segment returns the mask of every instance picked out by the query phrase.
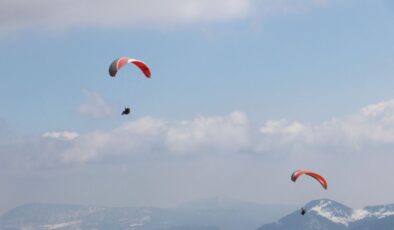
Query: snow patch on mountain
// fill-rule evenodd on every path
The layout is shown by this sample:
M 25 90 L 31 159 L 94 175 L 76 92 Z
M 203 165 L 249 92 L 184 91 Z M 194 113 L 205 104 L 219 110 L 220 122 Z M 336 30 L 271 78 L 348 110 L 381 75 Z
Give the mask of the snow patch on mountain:
M 81 221 L 73 221 L 69 222 L 55 224 L 53 224 L 43 225 L 44 229 L 49 230 L 54 230 L 63 228 L 68 227 L 75 225 L 77 225 L 81 223 Z
M 344 224 L 344 225 L 348 225 L 349 221 L 349 213 L 348 213 L 344 210 L 332 204 L 332 201 L 328 200 L 321 200 L 318 205 L 315 206 L 310 210 L 315 212 L 319 215 L 328 219 L 335 223 Z
M 374 217 L 380 219 L 390 216 L 394 215 L 394 205 L 386 205 L 382 206 L 369 207 L 365 208 L 368 209 L 371 217 Z
M 131 227 L 133 230 L 135 227 L 139 227 L 144 225 L 150 221 L 151 220 L 151 216 L 145 216 L 143 217 L 135 222 L 136 223 L 132 223 L 128 226 Z
M 361 220 L 370 216 L 370 214 L 367 210 L 363 209 L 355 209 L 350 217 L 350 220 L 347 222 L 353 222 Z
M 321 216 L 335 223 L 342 224 L 347 226 L 351 223 L 367 218 L 374 218 L 381 219 L 390 216 L 394 215 L 394 205 L 369 207 L 361 209 L 355 209 L 353 210 L 330 200 L 324 200 L 320 200 L 317 204 L 310 208 L 309 209 L 310 211 L 314 211 L 317 215 Z

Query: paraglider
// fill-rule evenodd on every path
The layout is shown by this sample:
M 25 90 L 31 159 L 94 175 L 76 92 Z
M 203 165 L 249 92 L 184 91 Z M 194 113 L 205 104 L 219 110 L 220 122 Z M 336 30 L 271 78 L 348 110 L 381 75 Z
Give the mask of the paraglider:
M 291 180 L 294 182 L 296 182 L 299 177 L 303 175 L 306 175 L 311 177 L 318 181 L 325 190 L 326 190 L 328 186 L 327 182 L 325 178 L 319 174 L 311 171 L 305 170 L 298 170 L 294 172 L 293 172 L 291 176 Z M 305 215 L 306 213 L 306 208 L 304 207 L 302 208 L 301 209 L 301 215 Z
M 118 71 L 126 65 L 126 64 L 131 63 L 138 67 L 142 72 L 145 76 L 146 78 L 150 78 L 151 77 L 151 73 L 150 69 L 147 64 L 142 61 L 139 60 L 126 57 L 122 57 L 113 61 L 109 67 L 109 73 L 111 77 L 115 77 Z M 131 111 L 129 107 L 125 107 L 124 111 L 120 114 L 123 115 L 128 115 Z
M 139 60 L 134 59 L 126 57 L 122 57 L 117 59 L 112 62 L 109 68 L 109 73 L 111 77 L 115 77 L 118 71 L 127 64 L 130 63 L 132 63 L 138 67 L 148 79 L 149 78 L 151 77 L 151 73 L 150 69 L 147 64 Z
M 129 107 L 125 107 L 124 110 L 121 115 L 128 115 L 130 112 L 131 111 Z
M 327 189 L 328 185 L 327 182 L 324 177 L 320 175 L 317 173 L 311 171 L 303 170 L 298 170 L 294 172 L 293 172 L 291 176 L 291 180 L 294 182 L 296 182 L 299 177 L 303 175 L 307 175 L 313 178 L 319 182 L 324 189 Z

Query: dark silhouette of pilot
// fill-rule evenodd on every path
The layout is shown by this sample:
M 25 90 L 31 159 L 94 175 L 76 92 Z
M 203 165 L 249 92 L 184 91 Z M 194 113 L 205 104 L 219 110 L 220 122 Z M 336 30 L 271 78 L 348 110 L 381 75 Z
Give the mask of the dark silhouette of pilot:
M 121 115 L 128 115 L 130 112 L 131 111 L 129 107 L 125 107 L 124 110 Z

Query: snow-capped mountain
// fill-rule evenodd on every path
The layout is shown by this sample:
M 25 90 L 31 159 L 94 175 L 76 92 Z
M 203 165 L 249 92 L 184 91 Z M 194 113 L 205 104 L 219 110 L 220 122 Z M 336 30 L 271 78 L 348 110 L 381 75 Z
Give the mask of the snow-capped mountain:
M 257 230 L 339 230 L 382 230 L 387 229 L 394 230 L 394 204 L 389 205 L 369 206 L 362 209 L 353 209 L 332 200 L 324 199 L 309 202 L 305 207 L 307 211 L 305 215 L 301 215 L 300 211 L 296 211 L 271 224 L 266 224 Z
M 221 229 L 232 230 L 253 230 L 265 223 L 273 221 L 291 210 L 294 210 L 294 206 L 274 205 L 263 205 L 220 198 L 209 199 L 197 201 L 174 208 L 132 207 L 115 208 L 91 206 L 46 204 L 31 204 L 22 206 L 9 211 L 0 217 L 0 230 L 7 230 L 77 230 L 91 229 L 103 230 L 115 229 L 142 230 L 217 230 Z

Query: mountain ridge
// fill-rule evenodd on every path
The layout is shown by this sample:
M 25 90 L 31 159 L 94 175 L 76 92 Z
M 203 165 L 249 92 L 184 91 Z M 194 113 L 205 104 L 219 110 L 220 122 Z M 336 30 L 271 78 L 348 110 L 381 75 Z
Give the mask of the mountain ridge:
M 275 222 L 261 226 L 258 230 L 313 230 L 317 229 L 322 230 L 374 230 L 393 229 L 394 223 L 394 204 L 369 206 L 359 209 L 353 209 L 341 203 L 328 199 L 321 199 L 308 202 L 305 206 L 306 212 L 305 216 L 302 216 L 299 211 L 292 212 Z M 381 226 L 378 228 L 372 226 L 374 226 Z
M 212 198 L 188 203 L 172 208 L 140 207 L 109 207 L 90 205 L 46 204 L 28 204 L 17 207 L 3 214 L 0 218 L 0 229 L 4 230 L 27 229 L 35 229 L 50 230 L 57 229 L 61 230 L 94 229 L 106 230 L 111 229 L 156 230 L 166 229 L 181 230 L 217 230 L 221 229 L 232 230 L 237 230 L 241 229 L 250 230 L 254 230 L 263 224 L 273 221 L 289 211 L 294 210 L 295 206 L 281 205 L 265 205 L 249 202 L 244 202 L 236 200 L 219 198 Z

